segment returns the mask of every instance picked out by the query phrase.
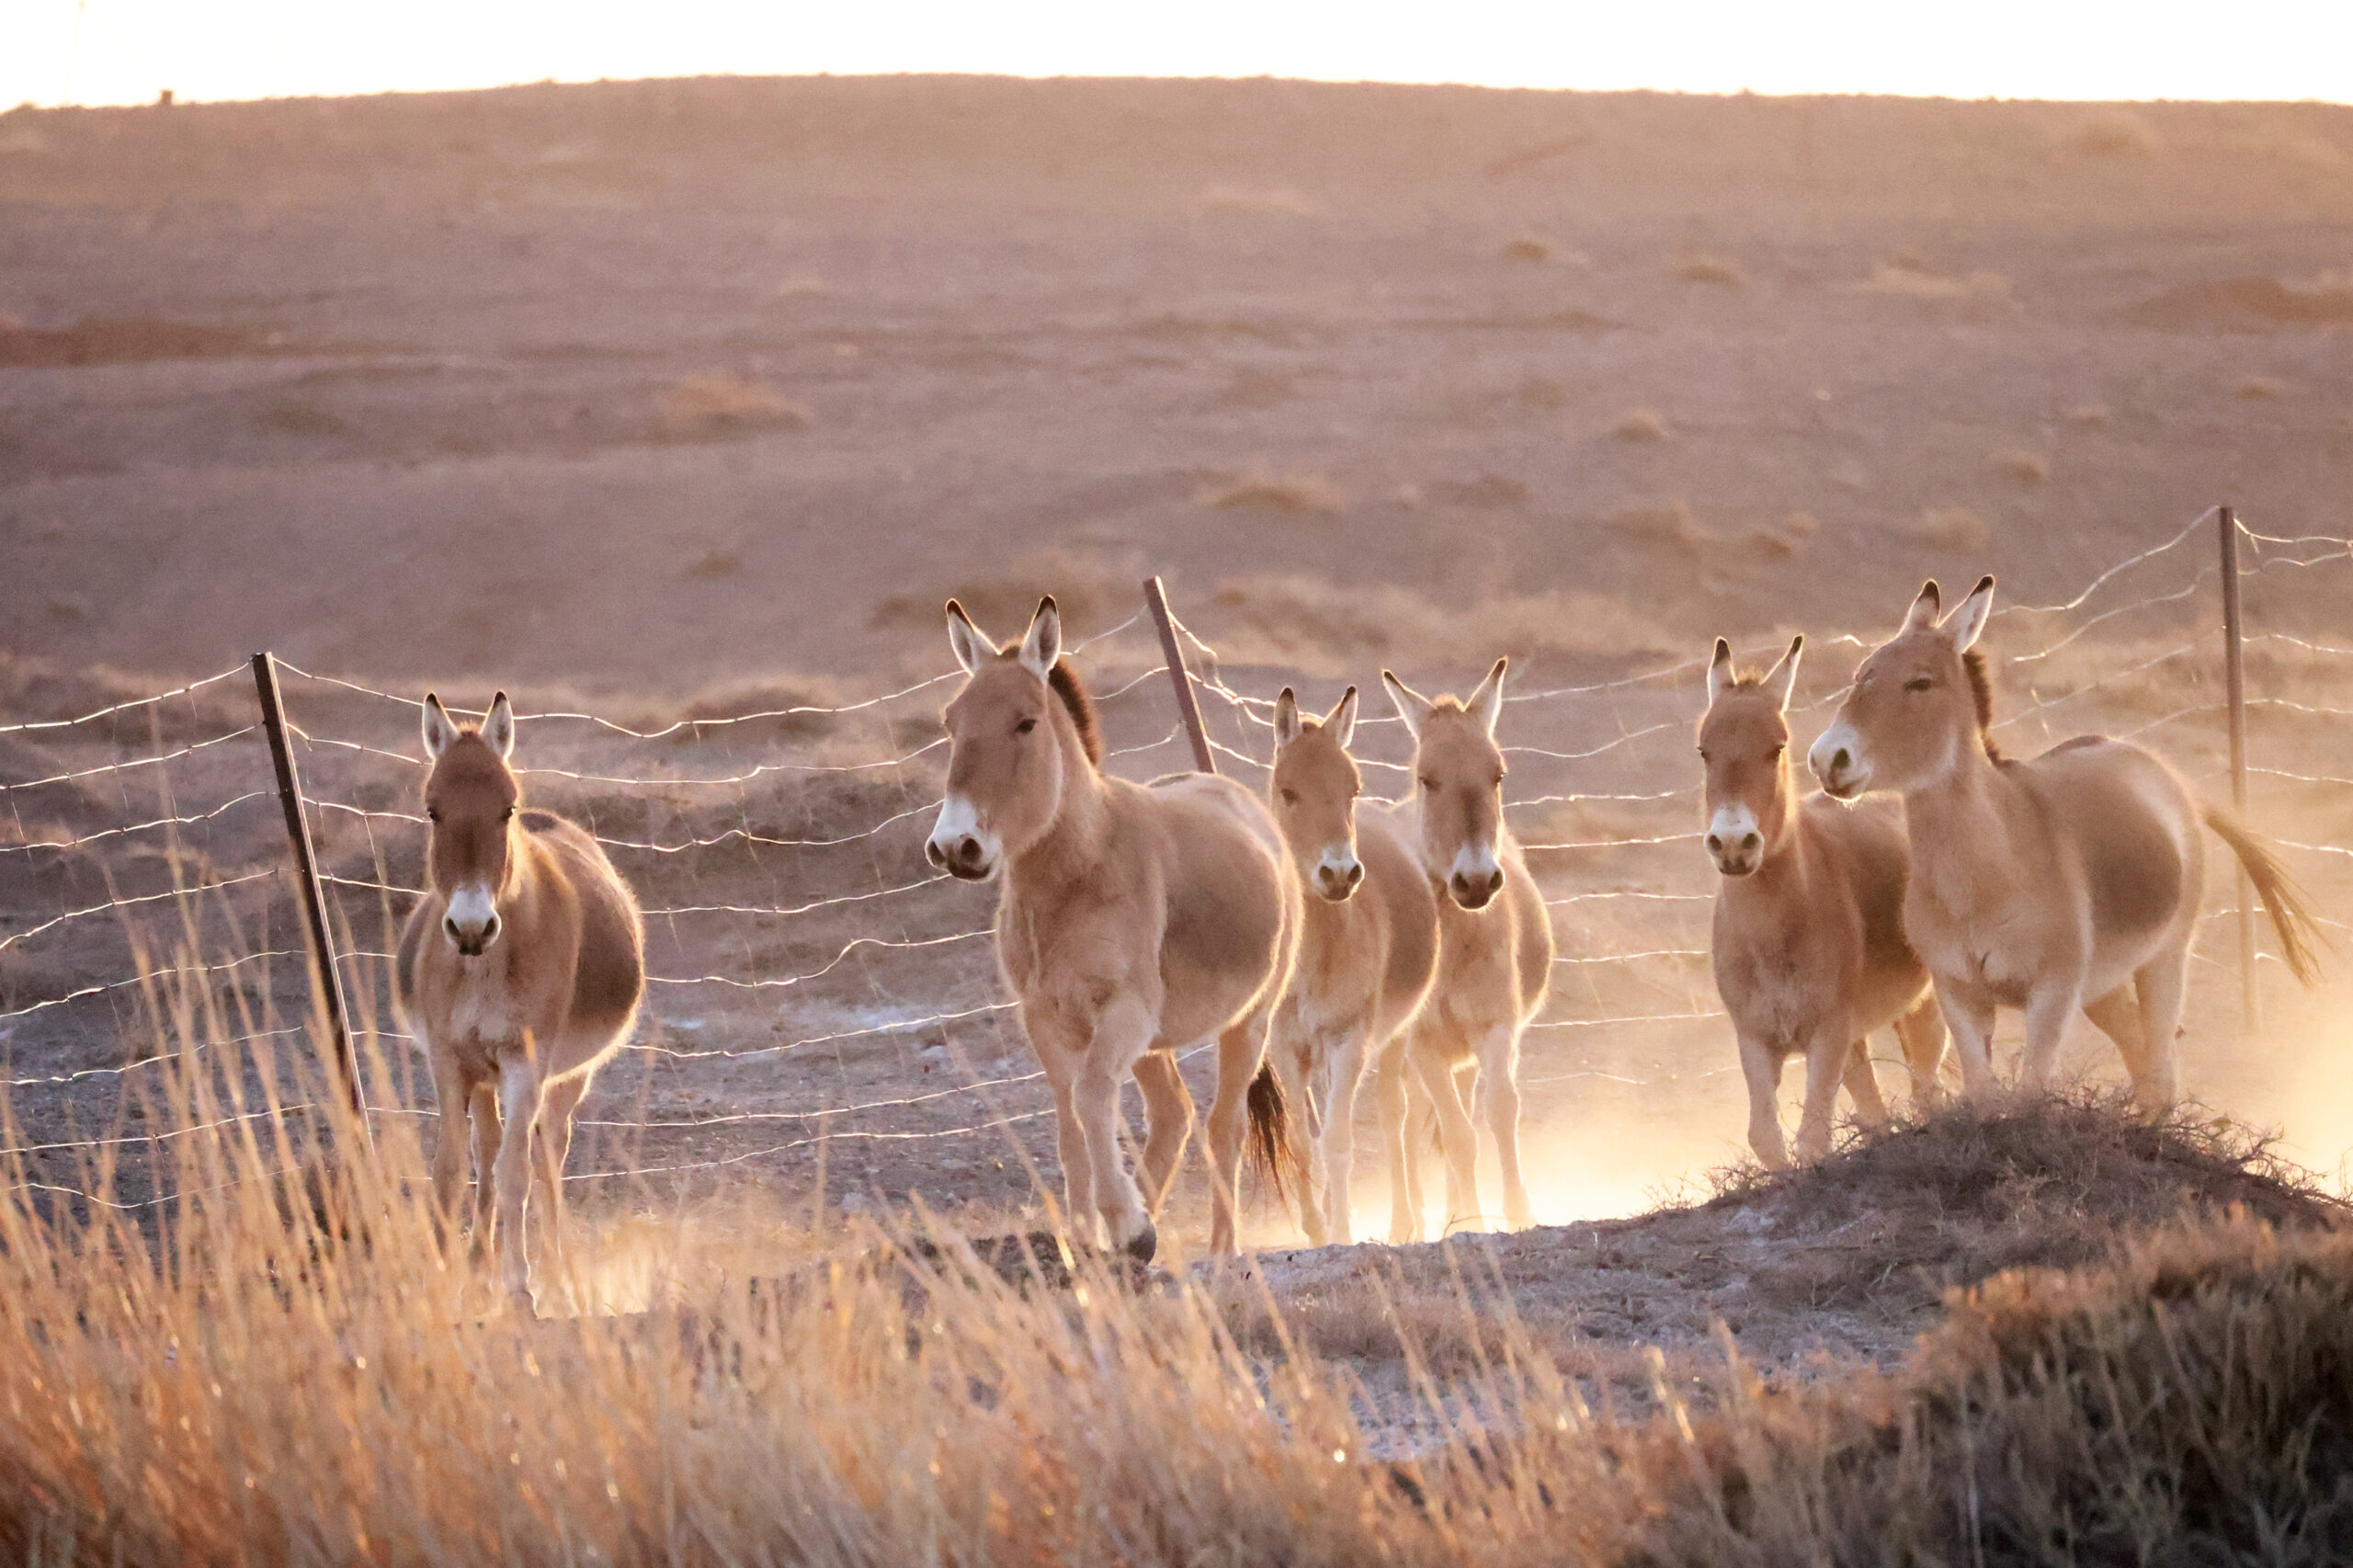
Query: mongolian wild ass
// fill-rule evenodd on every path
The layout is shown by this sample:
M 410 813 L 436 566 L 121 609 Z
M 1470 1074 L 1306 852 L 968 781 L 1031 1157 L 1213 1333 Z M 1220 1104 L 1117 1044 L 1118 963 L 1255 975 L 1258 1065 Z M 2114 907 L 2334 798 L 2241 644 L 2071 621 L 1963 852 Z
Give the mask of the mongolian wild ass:
M 1479 1096 L 1499 1150 L 1506 1224 L 1516 1228 L 1533 1222 L 1519 1159 L 1518 1077 L 1520 1035 L 1545 1001 L 1555 950 L 1545 903 L 1503 818 L 1504 757 L 1494 739 L 1508 660 L 1499 659 L 1470 698 L 1425 699 L 1384 669 L 1381 678 L 1397 713 L 1415 740 L 1413 799 L 1406 810 L 1425 874 L 1447 895 L 1438 900 L 1439 952 L 1437 979 L 1394 1068 L 1383 1062 L 1383 1077 L 1407 1071 L 1434 1105 L 1447 1170 L 1449 1229 L 1475 1219 L 1477 1134 L 1465 1106 L 1461 1078 L 1475 1071 Z M 1392 1241 L 1420 1240 L 1422 1225 L 1417 1149 L 1400 1126 L 1384 1126 L 1384 1139 L 1404 1170 L 1407 1205 Z M 1384 1082 L 1380 1090 L 1384 1119 L 1404 1111 L 1404 1096 Z
M 1278 1176 L 1288 1156 L 1282 1093 L 1264 1062 L 1267 1020 L 1290 977 L 1302 916 L 1297 878 L 1267 809 L 1241 784 L 1211 774 L 1179 775 L 1144 786 L 1104 775 L 1094 707 L 1062 655 L 1061 619 L 1051 597 L 1042 598 L 1025 638 L 1000 650 L 951 599 L 946 607 L 950 644 L 970 678 L 944 713 L 952 745 L 944 803 L 926 851 L 932 864 L 969 881 L 1006 874 L 996 923 L 999 960 L 1018 999 L 1025 1030 L 1054 1092 L 1069 1222 L 1079 1240 L 1107 1242 L 1147 1261 L 1157 1244 L 1154 1223 L 1191 1132 L 1192 1101 L 1176 1066 L 1176 1049 L 1216 1040 L 1218 1083 L 1207 1129 L 1214 1177 L 1211 1251 L 1233 1254 L 1245 1108 L 1257 1157 Z M 1148 1121 L 1140 1189 L 1120 1152 L 1120 1083 L 1132 1073 L 1144 1093 Z
M 478 1189 L 472 1248 L 479 1256 L 494 1244 L 507 1290 L 525 1305 L 530 1301 L 525 1221 L 528 1184 L 539 1181 L 545 1245 L 562 1259 L 562 1176 L 575 1112 L 596 1070 L 627 1037 L 644 988 L 642 921 L 633 895 L 589 834 L 560 816 L 520 808 L 518 785 L 510 767 L 516 722 L 506 694 L 498 693 L 480 729 L 458 727 L 433 693 L 425 698 L 422 733 L 431 765 L 424 793 L 429 835 L 429 887 L 404 926 L 397 957 L 397 1011 L 429 1055 L 440 1113 L 432 1181 L 438 1212 L 453 1223 L 465 1171 L 468 1116 Z
M 1919 592 L 1899 633 L 1864 659 L 1835 722 L 1813 745 L 1808 763 L 1827 791 L 1845 800 L 1876 790 L 1901 793 L 1913 856 L 1904 918 L 1911 942 L 1931 972 L 1959 1050 L 1968 1093 L 1983 1104 L 1998 1094 L 1989 1050 L 1997 1006 L 2022 1007 L 2026 1021 L 2025 1083 L 2035 1091 L 2046 1086 L 2065 1024 L 2078 1007 L 2118 1046 L 2144 1113 L 2162 1113 L 2177 1097 L 2175 1050 L 2205 870 L 2200 818 L 2231 847 L 2263 900 L 2290 972 L 2309 984 L 2314 975 L 2314 930 L 2300 892 L 2272 852 L 2237 819 L 2211 805 L 2201 809 L 2168 766 L 2140 747 L 2097 735 L 2073 738 L 2026 762 L 2003 759 L 1989 736 L 1991 687 L 1977 642 L 1990 614 L 1995 579 L 1988 574 L 1951 615 L 1939 620 L 1940 593 L 1932 580 Z
M 1750 1099 L 1749 1142 L 1762 1164 L 1777 1169 L 1790 1163 L 1777 1105 L 1782 1069 L 1792 1053 L 1806 1060 L 1806 1096 L 1796 1147 L 1800 1161 L 1815 1161 L 1828 1151 L 1836 1096 L 1842 1077 L 1860 1117 L 1871 1126 L 1885 1122 L 1886 1111 L 1869 1054 L 1867 1036 L 1892 1023 L 1903 1045 L 1915 1110 L 1933 1107 L 1946 1036 L 1927 973 L 1905 940 L 1902 922 L 1908 855 L 1899 812 L 1886 801 L 1847 806 L 1820 795 L 1798 800 L 1785 717 L 1804 641 L 1799 636 L 1778 663 L 1763 675 L 1736 673 L 1729 643 L 1717 640 L 1708 676 L 1709 705 L 1697 737 L 1705 777 L 1706 848 L 1722 875 L 1713 910 L 1711 958 L 1717 989 L 1733 1025 Z
M 1301 1196 L 1302 1223 L 1312 1245 L 1352 1243 L 1349 1197 L 1353 1162 L 1353 1111 L 1366 1063 L 1386 1060 L 1431 991 L 1437 962 L 1438 900 L 1421 866 L 1403 805 L 1358 808 L 1361 773 L 1348 751 L 1358 715 L 1358 689 L 1351 685 L 1322 722 L 1302 716 L 1290 687 L 1276 699 L 1275 754 L 1269 788 L 1277 821 L 1301 879 L 1315 895 L 1305 899 L 1297 971 L 1271 1025 L 1269 1053 L 1288 1099 L 1305 1108 L 1292 1119 L 1294 1160 L 1307 1172 Z M 1384 1131 L 1403 1136 L 1403 1074 L 1392 1074 L 1384 1083 L 1402 1101 L 1383 1120 Z M 1399 1225 L 1406 1208 L 1403 1163 L 1392 1146 L 1392 1194 Z

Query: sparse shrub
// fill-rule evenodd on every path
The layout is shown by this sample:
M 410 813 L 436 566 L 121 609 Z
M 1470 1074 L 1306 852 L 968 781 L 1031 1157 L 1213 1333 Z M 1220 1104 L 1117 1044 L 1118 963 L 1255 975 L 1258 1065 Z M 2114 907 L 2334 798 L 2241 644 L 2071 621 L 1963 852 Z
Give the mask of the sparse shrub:
M 1528 407 L 1553 412 L 1565 407 L 1569 401 L 1568 390 L 1556 381 L 1542 376 L 1531 376 L 1523 381 L 1517 393 L 1518 401 Z
M 2019 448 L 1996 451 L 1989 455 L 1989 462 L 2005 477 L 2025 487 L 2039 486 L 2048 476 L 2048 461 L 2040 455 Z
M 2105 403 L 2095 401 L 2075 404 L 2065 411 L 2064 417 L 2072 424 L 2086 427 L 2094 427 L 2106 425 L 2111 417 L 2110 410 Z
M 1958 552 L 1983 551 L 1991 541 L 1991 528 L 1979 515 L 1963 506 L 1927 509 L 1905 528 L 1904 537 L 1913 543 L 1928 549 Z
M 1991 311 L 2013 309 L 2015 302 L 2008 279 L 1999 273 L 1980 269 L 1960 277 L 1941 274 L 1915 254 L 1905 253 L 1876 266 L 1867 278 L 1852 286 L 1857 291 L 1919 301 L 1955 302 Z
M 2234 392 L 2239 399 L 2252 401 L 2268 401 L 2279 399 L 2285 392 L 2282 383 L 2271 376 L 2261 374 L 2249 374 L 2237 383 Z
M 1542 263 L 1552 258 L 1552 247 L 1549 242 L 1538 236 L 1525 235 L 1507 241 L 1501 249 L 1501 256 L 1504 260 L 1529 263 Z
M 1611 434 L 1621 441 L 1639 444 L 1663 441 L 1669 433 L 1665 416 L 1658 410 L 1645 407 L 1631 410 L 1621 415 L 1611 428 Z
M 1726 288 L 1739 288 L 1745 279 L 1740 268 L 1729 259 L 1707 254 L 1695 254 L 1677 258 L 1669 265 L 1673 275 L 1682 282 Z
M 661 424 L 664 433 L 676 437 L 709 436 L 762 429 L 799 429 L 812 423 L 809 412 L 767 382 L 723 371 L 704 371 L 688 375 L 661 392 Z
M 1199 505 L 1221 510 L 1260 509 L 1288 514 L 1337 514 L 1347 509 L 1347 494 L 1330 479 L 1312 474 L 1279 474 L 1260 464 L 1242 473 L 1213 481 L 1200 489 L 1194 497 Z
M 740 572 L 742 563 L 739 556 L 732 551 L 711 551 L 704 555 L 687 570 L 687 575 L 697 579 L 716 580 L 730 577 Z

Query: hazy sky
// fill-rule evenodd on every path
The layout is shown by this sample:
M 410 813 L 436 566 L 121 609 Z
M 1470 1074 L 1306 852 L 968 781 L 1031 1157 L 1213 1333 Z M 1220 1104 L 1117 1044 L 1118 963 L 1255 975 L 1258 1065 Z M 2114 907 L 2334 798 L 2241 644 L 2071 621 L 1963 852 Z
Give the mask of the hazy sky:
M 164 86 L 190 100 L 482 86 L 513 82 L 713 74 L 967 72 L 1026 74 L 1252 75 L 1692 91 L 1868 92 L 1965 97 L 2353 98 L 2353 0 L 1966 0 L 1932 6 L 1911 0 L 1518 1 L 1515 0 L 1181 0 L 1154 6 L 1117 0 L 0 0 L 0 104 L 148 102 Z

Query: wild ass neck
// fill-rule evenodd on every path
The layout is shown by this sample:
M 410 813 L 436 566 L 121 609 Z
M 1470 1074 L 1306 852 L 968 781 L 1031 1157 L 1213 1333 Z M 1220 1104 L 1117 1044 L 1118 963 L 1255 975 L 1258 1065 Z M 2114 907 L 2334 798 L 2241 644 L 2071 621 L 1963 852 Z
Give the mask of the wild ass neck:
M 1945 908 L 1959 911 L 1972 906 L 1981 890 L 2002 880 L 1987 878 L 1988 863 L 2014 858 L 2009 823 L 2002 808 L 2002 794 L 2017 786 L 1977 743 L 1962 747 L 1955 765 L 1935 783 L 1904 792 L 1901 796 L 1911 852 L 1911 880 Z
M 1109 790 L 1105 778 L 1086 756 L 1074 724 L 1057 704 L 1052 719 L 1061 755 L 1063 780 L 1055 812 L 1045 833 L 1010 859 L 1006 870 L 1008 881 L 1026 891 L 1060 885 L 1078 876 L 1104 857 L 1109 821 Z

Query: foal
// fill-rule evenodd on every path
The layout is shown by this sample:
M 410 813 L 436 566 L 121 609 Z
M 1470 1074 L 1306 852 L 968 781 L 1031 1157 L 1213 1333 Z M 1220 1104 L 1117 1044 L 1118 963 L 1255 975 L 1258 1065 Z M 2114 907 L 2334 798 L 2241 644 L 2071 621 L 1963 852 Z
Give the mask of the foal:
M 1233 1254 L 1245 1110 L 1259 1158 L 1278 1173 L 1287 1159 L 1283 1094 L 1264 1064 L 1267 1022 L 1291 975 L 1302 916 L 1298 881 L 1267 807 L 1238 783 L 1211 774 L 1180 775 L 1144 786 L 1104 775 L 1093 706 L 1061 654 L 1061 619 L 1049 596 L 1019 644 L 998 649 L 951 599 L 946 608 L 950 644 L 970 678 L 944 715 L 952 744 L 945 800 L 926 852 L 932 864 L 970 881 L 1005 873 L 996 926 L 1000 963 L 1018 998 L 1025 1029 L 1053 1089 L 1070 1223 L 1079 1240 L 1108 1242 L 1148 1260 L 1157 1243 L 1154 1224 L 1190 1133 L 1192 1101 L 1176 1064 L 1175 1049 L 1215 1039 L 1219 1077 L 1207 1131 L 1214 1174 L 1211 1251 Z M 1149 1119 L 1141 1190 L 1120 1151 L 1120 1083 L 1132 1074 L 1143 1091 Z
M 1397 713 L 1415 739 L 1414 796 L 1402 813 L 1412 828 L 1424 874 L 1446 894 L 1438 900 L 1439 958 L 1432 994 L 1409 1031 L 1402 1062 L 1434 1103 L 1447 1169 L 1449 1228 L 1476 1219 L 1476 1132 L 1464 1103 L 1462 1077 L 1475 1073 L 1478 1095 L 1499 1151 L 1506 1223 L 1517 1229 L 1533 1221 L 1519 1158 L 1519 1037 L 1545 1002 L 1555 949 L 1543 899 L 1503 817 L 1504 759 L 1493 734 L 1501 709 L 1507 660 L 1499 659 L 1470 698 L 1425 699 L 1384 669 L 1382 680 Z M 1392 1242 L 1421 1240 L 1417 1153 L 1404 1134 L 1403 1086 L 1385 1080 L 1381 1089 L 1385 1138 L 1404 1173 L 1410 1215 L 1401 1211 L 1392 1225 Z
M 465 1175 L 468 1117 L 477 1183 L 475 1252 L 495 1246 L 506 1288 L 526 1307 L 531 1302 L 524 1224 L 528 1185 L 537 1176 L 546 1236 L 559 1260 L 562 1254 L 562 1176 L 575 1112 L 595 1072 L 628 1035 L 644 988 L 642 920 L 631 892 L 589 834 L 555 814 L 520 809 L 518 784 L 508 767 L 515 738 L 515 715 L 502 691 L 479 729 L 458 727 L 432 693 L 425 699 L 422 733 L 431 766 L 424 794 L 429 827 L 429 887 L 404 926 L 397 957 L 396 1006 L 429 1057 L 441 1116 L 432 1176 L 437 1206 L 452 1221 Z
M 1989 737 L 1990 686 L 1977 642 L 1990 615 L 1995 582 L 1990 574 L 1945 619 L 1935 582 L 1924 585 L 1896 636 L 1865 658 L 1835 722 L 1813 745 L 1808 762 L 1826 790 L 1844 800 L 1878 789 L 1901 793 L 1913 855 L 1904 914 L 1909 938 L 1930 971 L 1959 1050 L 1968 1093 L 1983 1103 L 1997 1094 L 1989 1049 L 1997 1006 L 2022 1007 L 2026 1022 L 2025 1083 L 2037 1091 L 2046 1086 L 2066 1022 L 2079 1007 L 2118 1047 L 2144 1112 L 2161 1113 L 2177 1099 L 2175 1050 L 2205 872 L 2200 818 L 2232 848 L 2264 902 L 2291 973 L 2311 983 L 2316 935 L 2301 893 L 2270 850 L 2230 813 L 2199 805 L 2167 765 L 2140 747 L 2101 736 L 2077 736 L 2026 762 L 2003 759 Z
M 1358 690 L 1352 685 L 1321 722 L 1302 716 L 1289 687 L 1277 698 L 1271 791 L 1274 813 L 1299 874 L 1315 896 L 1305 898 L 1297 971 L 1272 1024 L 1269 1053 L 1287 1096 L 1305 1105 L 1305 1115 L 1294 1120 L 1294 1158 L 1307 1169 L 1302 1198 L 1302 1223 L 1312 1245 L 1349 1244 L 1354 1107 L 1366 1062 L 1383 1060 L 1431 992 L 1438 950 L 1438 902 L 1398 806 L 1358 808 L 1361 775 L 1348 750 L 1358 714 Z M 1392 1160 L 1392 1187 L 1399 1214 L 1405 1205 L 1403 1164 Z
M 1892 1023 L 1903 1043 L 1915 1109 L 1930 1108 L 1946 1037 L 1927 972 L 1904 939 L 1902 923 L 1907 850 L 1899 815 L 1893 810 L 1843 806 L 1823 796 L 1796 800 L 1785 714 L 1804 642 L 1801 636 L 1763 676 L 1735 674 L 1730 644 L 1718 639 L 1708 677 L 1709 706 L 1698 735 L 1705 778 L 1706 846 L 1722 876 L 1714 906 L 1711 953 L 1716 986 L 1734 1028 L 1750 1101 L 1749 1142 L 1762 1164 L 1777 1169 L 1789 1164 L 1778 1108 L 1778 1086 L 1789 1055 L 1805 1057 L 1806 1094 L 1797 1142 L 1799 1160 L 1818 1160 L 1828 1149 L 1834 1104 L 1841 1077 L 1865 1122 L 1881 1124 L 1887 1116 L 1868 1052 L 1867 1035 Z

